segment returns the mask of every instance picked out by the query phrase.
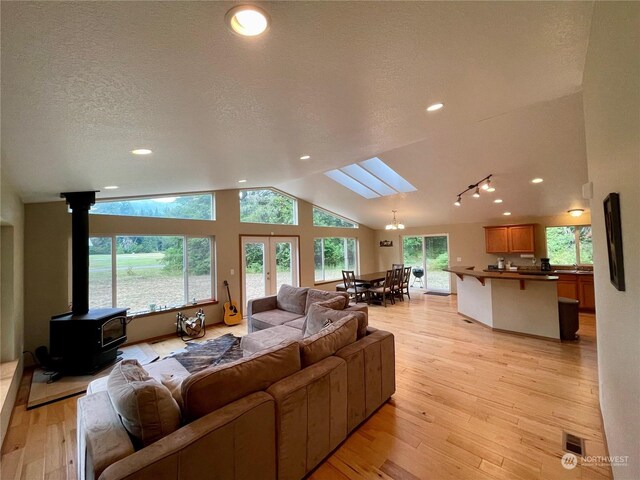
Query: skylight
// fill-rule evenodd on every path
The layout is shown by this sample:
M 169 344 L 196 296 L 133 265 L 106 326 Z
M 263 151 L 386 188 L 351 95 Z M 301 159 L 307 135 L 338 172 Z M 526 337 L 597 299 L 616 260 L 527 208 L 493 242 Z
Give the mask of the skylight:
M 416 191 L 417 189 L 377 157 L 373 157 L 358 164 L 352 164 L 338 169 L 325 172 L 325 175 L 344 186 L 367 199 L 393 195 L 399 193 L 406 193 Z

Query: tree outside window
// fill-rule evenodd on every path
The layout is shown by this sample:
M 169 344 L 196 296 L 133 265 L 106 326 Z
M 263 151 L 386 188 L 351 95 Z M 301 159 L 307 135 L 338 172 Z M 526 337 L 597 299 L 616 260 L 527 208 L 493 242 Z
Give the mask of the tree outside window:
M 547 255 L 551 264 L 558 265 L 593 265 L 592 230 L 591 225 L 586 226 L 569 226 L 547 227 L 546 230 Z

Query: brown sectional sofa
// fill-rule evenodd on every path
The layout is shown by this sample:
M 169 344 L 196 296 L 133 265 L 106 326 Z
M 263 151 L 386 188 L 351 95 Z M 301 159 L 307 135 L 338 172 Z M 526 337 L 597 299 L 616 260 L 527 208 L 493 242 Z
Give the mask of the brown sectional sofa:
M 79 478 L 107 480 L 224 479 L 273 479 L 286 480 L 303 478 L 340 444 L 352 431 L 386 401 L 395 392 L 395 369 L 394 338 L 391 333 L 368 327 L 365 335 L 358 339 L 359 322 L 355 315 L 346 315 L 318 333 L 300 340 L 288 340 L 235 362 L 207 369 L 185 377 L 179 389 L 182 419 L 181 427 L 149 445 L 136 447 L 115 410 L 106 381 L 92 382 L 87 396 L 78 399 L 78 430 Z M 180 367 L 163 360 L 146 368 L 159 378 L 164 367 L 178 376 Z

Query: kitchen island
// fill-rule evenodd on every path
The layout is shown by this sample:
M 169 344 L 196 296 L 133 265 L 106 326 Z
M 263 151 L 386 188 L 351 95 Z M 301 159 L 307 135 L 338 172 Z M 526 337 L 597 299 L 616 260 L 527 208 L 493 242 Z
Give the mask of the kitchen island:
M 457 275 L 458 312 L 468 318 L 483 324 L 495 330 L 559 340 L 560 336 L 558 307 L 557 276 L 549 275 L 530 275 L 506 272 L 487 272 L 475 270 L 475 267 L 454 267 L 444 270 Z

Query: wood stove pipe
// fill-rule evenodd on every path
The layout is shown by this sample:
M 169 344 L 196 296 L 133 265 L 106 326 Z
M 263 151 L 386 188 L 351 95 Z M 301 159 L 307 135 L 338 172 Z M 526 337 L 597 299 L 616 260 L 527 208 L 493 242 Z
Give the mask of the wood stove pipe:
M 86 314 L 89 310 L 89 211 L 91 207 L 95 202 L 95 195 L 96 191 L 85 191 L 83 192 L 70 192 L 60 193 L 61 197 L 65 199 L 71 210 L 72 216 L 72 310 L 73 314 L 78 315 Z

